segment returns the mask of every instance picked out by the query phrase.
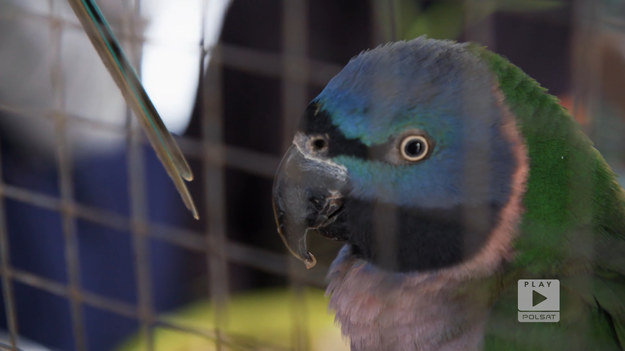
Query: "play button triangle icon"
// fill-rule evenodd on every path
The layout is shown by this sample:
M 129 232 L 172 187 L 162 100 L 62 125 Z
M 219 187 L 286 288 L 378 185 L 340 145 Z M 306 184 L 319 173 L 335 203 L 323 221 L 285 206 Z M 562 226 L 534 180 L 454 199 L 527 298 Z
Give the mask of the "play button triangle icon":
M 539 304 L 547 299 L 548 298 L 535 290 L 533 290 L 532 293 L 532 307 L 533 307 Z

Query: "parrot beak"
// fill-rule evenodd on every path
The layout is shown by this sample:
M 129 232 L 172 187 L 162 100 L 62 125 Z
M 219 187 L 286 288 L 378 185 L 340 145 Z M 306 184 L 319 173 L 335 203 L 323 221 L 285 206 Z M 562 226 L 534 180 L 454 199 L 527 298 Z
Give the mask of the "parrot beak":
M 297 258 L 304 262 L 308 270 L 316 264 L 316 258 L 308 251 L 306 240 L 308 231 L 320 229 L 332 224 L 336 219 L 343 205 L 341 190 L 346 183 L 347 175 L 345 168 L 324 159 L 304 154 L 298 142 L 289 148 L 280 164 L 274 179 L 273 190 L 273 209 L 278 232 L 289 251 Z

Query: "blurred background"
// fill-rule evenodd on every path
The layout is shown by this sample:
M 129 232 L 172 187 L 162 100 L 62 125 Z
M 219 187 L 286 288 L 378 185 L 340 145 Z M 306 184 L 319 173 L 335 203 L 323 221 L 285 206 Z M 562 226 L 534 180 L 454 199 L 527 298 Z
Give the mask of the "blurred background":
M 361 51 L 389 41 L 427 35 L 435 38 L 477 42 L 508 58 L 560 98 L 623 180 L 625 160 L 625 2 L 618 0 L 489 0 L 485 1 L 365 0 L 96 0 L 138 72 L 150 97 L 189 160 L 196 177 L 189 186 L 202 218 L 197 222 L 188 213 L 114 83 L 65 0 L 0 0 L 0 274 L 2 289 L 0 308 L 0 349 L 13 350 L 173 350 L 335 350 L 344 346 L 323 298 L 324 275 L 339 246 L 311 236 L 311 245 L 320 262 L 311 272 L 288 256 L 276 232 L 271 207 L 272 176 L 307 104 L 346 62 Z

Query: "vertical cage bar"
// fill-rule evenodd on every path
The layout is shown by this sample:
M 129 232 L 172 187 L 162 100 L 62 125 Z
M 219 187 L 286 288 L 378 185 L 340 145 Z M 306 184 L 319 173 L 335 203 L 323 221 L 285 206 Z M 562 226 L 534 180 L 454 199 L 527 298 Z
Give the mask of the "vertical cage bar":
M 282 63 L 282 84 L 281 88 L 282 122 L 282 134 L 288 137 L 284 138 L 283 150 L 291 144 L 291 137 L 295 131 L 300 117 L 307 103 L 307 84 L 310 73 L 309 61 L 307 57 L 308 39 L 308 21 L 307 0 L 283 0 L 282 13 L 282 42 L 283 46 Z
M 473 150 L 471 161 L 462 168 L 463 176 L 462 192 L 469 198 L 478 198 L 489 190 L 489 185 L 492 181 L 493 167 L 490 156 L 490 151 L 493 146 L 492 141 L 487 136 L 474 141 L 469 141 L 468 135 L 463 135 L 465 147 Z M 488 46 L 493 50 L 493 22 L 489 13 L 489 3 L 476 0 L 464 0 L 464 29 L 466 41 L 473 41 Z M 494 123 L 491 116 L 483 111 L 472 99 L 472 83 L 467 79 L 461 79 L 462 89 L 461 103 L 466 114 L 474 117 L 465 121 L 465 129 L 469 131 L 481 124 L 489 125 Z M 487 230 L 492 212 L 490 206 L 483 204 L 477 204 L 470 209 L 462 212 L 462 224 L 467 232 L 482 232 Z M 464 77 L 470 76 L 472 72 L 461 72 Z
M 398 241 L 396 235 L 389 235 L 389 233 L 396 233 L 398 226 L 398 212 L 397 208 L 380 204 L 374 206 L 373 215 L 373 229 L 375 241 L 381 259 L 389 264 L 394 265 L 398 263 L 396 254 L 398 245 Z M 371 7 L 373 32 L 372 37 L 373 45 L 377 45 L 391 41 L 396 39 L 396 22 L 395 5 L 394 0 L 373 0 L 370 5 Z M 374 82 L 370 89 L 384 89 L 385 84 L 377 84 Z M 389 94 L 389 92 L 383 91 L 379 93 L 383 95 Z
M 6 222 L 6 216 L 4 204 L 5 198 L 3 191 L 4 184 L 3 180 L 2 151 L 0 148 L 0 273 L 2 276 L 2 292 L 5 308 L 5 314 L 9 335 L 9 343 L 11 351 L 17 351 L 17 342 L 18 334 L 17 315 L 14 292 L 13 291 L 12 274 L 10 266 L 10 255 L 8 233 Z
M 397 32 L 397 17 L 395 0 L 387 0 L 387 5 L 389 22 L 390 29 L 389 27 L 390 40 L 397 40 L 398 35 Z
M 465 41 L 474 41 L 486 46 L 491 50 L 496 50 L 494 36 L 494 24 L 491 6 L 495 6 L 490 1 L 472 0 L 464 0 L 464 23 Z
M 55 138 L 58 167 L 62 225 L 62 229 L 64 241 L 64 249 L 68 279 L 68 287 L 71 316 L 75 348 L 80 351 L 87 349 L 83 315 L 82 310 L 82 300 L 80 290 L 80 264 L 78 254 L 78 247 L 76 221 L 73 210 L 73 183 L 71 153 L 71 147 L 68 135 L 68 129 L 65 102 L 65 89 L 62 64 L 62 49 L 63 23 L 56 15 L 54 3 L 50 1 L 50 12 L 53 16 L 50 21 L 50 39 L 53 44 L 54 51 L 51 72 L 51 80 L 53 89 L 55 93 L 55 104 L 59 113 L 54 113 Z
M 135 265 L 135 272 L 138 301 L 140 336 L 147 351 L 152 351 L 154 347 L 153 323 L 154 319 L 151 285 L 150 254 L 148 236 L 148 220 L 146 191 L 144 182 L 145 178 L 145 168 L 142 138 L 137 120 L 127 106 L 126 122 L 128 157 L 128 177 L 130 193 L 131 228 L 130 233 L 132 237 L 132 247 Z M 136 35 L 134 23 L 140 12 L 140 1 L 133 1 L 123 5 L 128 8 L 122 22 L 127 28 L 131 38 Z M 126 44 L 130 44 L 129 58 L 140 73 L 140 45 L 133 40 L 125 40 Z
M 206 47 L 206 31 L 202 27 L 200 67 L 200 108 L 202 136 L 204 186 L 206 206 L 206 229 L 207 263 L 209 275 L 209 292 L 213 309 L 215 313 L 214 319 L 216 336 L 215 345 L 217 350 L 224 349 L 222 332 L 227 322 L 227 313 L 226 304 L 228 297 L 228 273 L 227 260 L 225 256 L 226 250 L 225 190 L 224 167 L 224 153 L 222 131 L 223 127 L 222 122 L 223 115 L 222 100 L 222 83 L 220 51 L 218 45 L 212 48 Z M 208 8 L 208 0 L 203 0 L 202 26 L 205 22 Z M 208 68 L 209 58 L 212 63 Z
M 281 84 L 282 128 L 283 142 L 283 150 L 291 144 L 290 136 L 294 135 L 299 119 L 307 103 L 307 85 L 310 73 L 309 61 L 307 56 L 308 44 L 308 0 L 282 0 L 282 42 L 283 46 L 282 59 L 282 80 Z M 307 333 L 306 314 L 303 301 L 303 284 L 296 277 L 296 266 L 301 264 L 290 257 L 288 261 L 289 267 L 289 275 L 293 297 L 291 302 L 292 334 L 292 344 L 293 350 L 308 350 L 310 344 Z
M 397 36 L 396 16 L 395 9 L 396 7 L 395 0 L 372 0 L 370 4 L 373 30 L 372 42 L 374 46 L 391 41 L 396 40 Z
M 581 126 L 584 130 L 592 139 L 593 135 L 593 123 L 591 111 L 595 110 L 595 104 L 599 88 L 599 83 L 597 77 L 600 77 L 601 67 L 601 52 L 600 41 L 596 40 L 598 35 L 597 4 L 590 1 L 582 0 L 577 0 L 573 2 L 574 16 L 573 20 L 572 59 L 571 83 L 573 87 L 572 91 L 573 107 L 571 112 L 574 117 L 578 117 L 582 114 L 586 117 Z M 576 118 L 579 122 L 582 118 Z
M 153 349 L 151 323 L 152 319 L 152 301 L 150 288 L 151 284 L 149 261 L 149 250 L 147 240 L 147 220 L 145 194 L 146 196 L 145 188 L 143 183 L 145 171 L 143 163 L 143 153 L 141 139 L 138 133 L 138 125 L 131 115 L 130 111 L 127 112 L 129 116 L 127 125 L 129 129 L 127 142 L 129 151 L 128 163 L 129 173 L 129 180 L 131 211 L 131 230 L 132 242 L 135 265 L 135 274 L 137 282 L 137 288 L 141 333 L 146 342 L 148 351 Z
M 593 140 L 597 121 L 591 117 L 595 111 L 599 111 L 598 107 L 600 95 L 602 55 L 600 26 L 600 2 L 585 0 L 577 0 L 573 2 L 572 61 L 571 81 L 573 85 L 573 116 L 583 113 L 587 118 L 582 125 L 582 129 Z M 577 170 L 574 176 L 570 177 L 570 187 L 584 200 L 571 203 L 571 213 L 592 215 L 587 206 L 595 201 L 593 175 L 590 167 L 578 159 L 570 157 L 571 168 Z M 575 255 L 582 248 L 588 252 L 593 252 L 594 242 L 591 228 L 581 227 L 575 232 L 575 240 L 566 242 L 566 248 Z M 578 278 L 578 286 L 584 286 L 585 291 L 590 291 L 592 284 L 590 277 L 586 276 Z M 584 324 L 583 330 L 590 329 L 588 311 L 585 317 L 578 319 L 578 324 Z

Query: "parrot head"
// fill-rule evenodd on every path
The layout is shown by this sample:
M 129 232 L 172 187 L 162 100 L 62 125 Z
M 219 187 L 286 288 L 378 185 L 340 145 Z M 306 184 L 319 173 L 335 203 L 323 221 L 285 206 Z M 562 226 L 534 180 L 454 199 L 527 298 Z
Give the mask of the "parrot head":
M 315 232 L 329 238 L 346 242 L 352 254 L 385 270 L 400 272 L 421 271 L 449 267 L 470 259 L 482 250 L 504 215 L 506 206 L 513 194 L 514 175 L 521 163 L 517 150 L 522 147 L 511 116 L 502 100 L 492 74 L 485 65 L 462 44 L 422 38 L 388 44 L 362 53 L 351 60 L 307 107 L 290 148 L 281 162 L 274 181 L 273 202 L 278 231 L 291 252 L 310 267 L 316 261 L 305 245 L 308 232 Z

